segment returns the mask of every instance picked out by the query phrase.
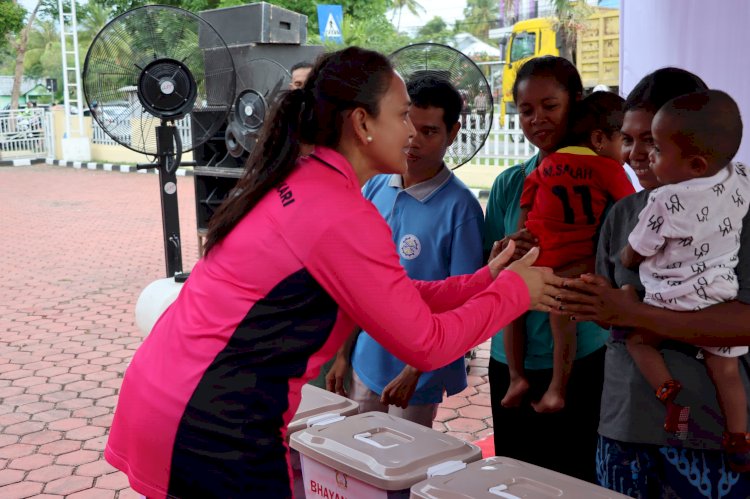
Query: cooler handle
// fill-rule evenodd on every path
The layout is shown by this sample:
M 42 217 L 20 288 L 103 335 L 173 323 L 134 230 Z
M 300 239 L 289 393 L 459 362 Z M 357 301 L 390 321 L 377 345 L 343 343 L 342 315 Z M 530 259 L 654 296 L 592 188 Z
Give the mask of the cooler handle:
M 355 439 L 380 449 L 389 449 L 397 446 L 399 444 L 393 444 L 385 446 L 380 443 L 370 438 L 373 436 L 370 432 L 364 432 L 359 434 L 355 434 L 354 437 Z
M 492 494 L 501 497 L 505 499 L 521 499 L 520 497 L 503 491 L 508 490 L 508 486 L 504 484 L 500 484 L 500 485 L 490 488 L 489 491 Z
M 325 425 L 340 421 L 347 417 L 341 415 L 337 413 L 326 413 L 319 415 L 315 416 L 308 419 L 306 423 L 308 428 L 309 427 L 320 425 Z
M 465 469 L 467 464 L 462 461 L 452 460 L 450 461 L 446 461 L 432 466 L 427 469 L 427 476 L 429 477 L 449 475 L 457 471 Z

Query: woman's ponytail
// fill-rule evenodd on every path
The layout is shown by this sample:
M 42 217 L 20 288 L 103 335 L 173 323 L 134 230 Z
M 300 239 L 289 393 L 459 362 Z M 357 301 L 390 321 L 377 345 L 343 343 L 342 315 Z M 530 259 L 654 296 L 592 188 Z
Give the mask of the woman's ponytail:
M 351 46 L 343 50 L 322 55 L 310 73 L 303 88 L 285 92 L 276 104 L 264 125 L 263 131 L 245 166 L 245 171 L 236 186 L 210 220 L 204 251 L 206 256 L 267 193 L 286 178 L 294 169 L 303 144 L 335 148 L 340 141 L 346 112 L 360 107 L 373 116 L 378 116 L 380 99 L 386 93 L 391 80 L 393 69 L 388 59 L 380 53 Z
M 301 148 L 300 140 L 301 116 L 309 100 L 302 89 L 284 92 L 269 118 L 273 126 L 265 126 L 258 141 L 246 163 L 244 172 L 237 184 L 210 220 L 203 254 L 208 254 L 215 244 L 222 240 L 260 200 L 271 189 L 289 175 L 293 169 Z

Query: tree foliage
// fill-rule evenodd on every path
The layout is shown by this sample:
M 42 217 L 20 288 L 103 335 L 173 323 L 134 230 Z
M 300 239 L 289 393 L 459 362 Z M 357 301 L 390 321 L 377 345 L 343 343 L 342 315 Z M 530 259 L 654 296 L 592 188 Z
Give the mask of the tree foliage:
M 415 41 L 422 42 L 447 43 L 452 37 L 454 33 L 448 27 L 447 23 L 439 16 L 434 17 L 419 29 Z
M 418 15 L 425 12 L 425 8 L 415 0 L 393 0 L 392 3 L 393 12 L 393 16 L 396 16 L 397 14 L 396 30 L 400 32 L 401 23 L 401 19 L 404 8 L 406 8 L 410 13 L 414 15 Z M 393 21 L 393 17 L 392 18 L 391 21 Z
M 344 14 L 342 30 L 346 46 L 356 45 L 387 53 L 413 42 L 408 36 L 398 33 L 386 16 L 386 12 L 394 6 L 395 0 L 340 0 Z M 37 18 L 28 31 L 28 45 L 21 63 L 24 76 L 42 78 L 57 78 L 60 83 L 63 78 L 58 20 L 59 16 L 57 0 L 41 0 Z M 78 25 L 79 51 L 82 62 L 90 45 L 98 32 L 113 18 L 131 9 L 152 3 L 156 0 L 90 0 L 84 3 L 78 0 L 76 4 Z M 318 32 L 317 5 L 321 0 L 270 0 L 274 4 L 308 16 L 308 44 L 322 44 Z M 24 27 L 25 9 L 16 5 L 16 1 L 0 0 L 0 30 L 11 35 L 7 38 L 15 43 Z M 250 3 L 254 0 L 158 0 L 159 4 L 178 6 L 194 12 Z M 433 19 L 423 30 L 417 41 L 428 40 L 445 43 L 450 35 L 444 22 Z M 0 44 L 0 74 L 13 74 L 17 67 L 17 50 L 13 46 Z M 325 43 L 328 50 L 336 50 L 343 46 L 332 43 Z M 64 0 L 64 10 L 70 12 L 70 0 Z M 62 85 L 59 85 L 58 99 L 62 94 Z M 409 9 L 408 2 L 404 2 L 404 7 Z
M 467 0 L 467 4 L 464 10 L 464 20 L 456 24 L 464 30 L 472 34 L 485 42 L 489 42 L 489 30 L 499 26 L 500 9 L 497 0 Z
M 0 47 L 6 42 L 6 36 L 16 34 L 23 28 L 24 24 L 23 22 L 26 15 L 26 10 L 15 2 L 12 2 L 8 0 L 0 0 L 0 36 Z

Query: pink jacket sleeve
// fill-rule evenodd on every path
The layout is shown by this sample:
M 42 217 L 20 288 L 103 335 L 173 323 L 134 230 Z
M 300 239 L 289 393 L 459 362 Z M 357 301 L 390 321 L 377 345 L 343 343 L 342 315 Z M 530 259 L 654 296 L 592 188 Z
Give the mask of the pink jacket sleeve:
M 304 264 L 311 274 L 339 305 L 342 310 L 377 341 L 401 360 L 421 370 L 429 371 L 446 365 L 474 346 L 489 338 L 528 309 L 530 301 L 526 285 L 518 275 L 510 271 L 504 271 L 488 286 L 489 270 L 483 269 L 471 276 L 458 276 L 441 284 L 427 283 L 416 284 L 408 277 L 400 264 L 387 224 L 375 210 L 350 211 L 312 242 Z M 439 305 L 463 303 L 460 307 L 434 314 L 426 300 Z M 463 285 L 467 289 L 458 291 Z
M 493 281 L 488 266 L 484 266 L 472 274 L 454 276 L 438 281 L 424 281 L 416 280 L 412 281 L 423 299 L 433 312 L 442 312 L 453 309 L 461 305 L 474 295 L 488 287 Z

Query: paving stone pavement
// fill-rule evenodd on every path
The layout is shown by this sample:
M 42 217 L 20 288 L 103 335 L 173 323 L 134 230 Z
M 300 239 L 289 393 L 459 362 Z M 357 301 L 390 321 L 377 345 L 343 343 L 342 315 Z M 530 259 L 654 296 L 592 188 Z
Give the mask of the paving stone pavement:
M 0 168 L 0 267 L 4 276 L 0 288 L 0 498 L 138 498 L 124 475 L 105 462 L 102 455 L 122 376 L 142 337 L 134 323 L 135 300 L 148 283 L 165 276 L 164 256 L 157 176 L 150 174 L 125 173 L 36 165 Z M 484 343 L 472 363 L 469 389 L 444 401 L 439 410 L 434 428 L 466 440 L 476 440 L 492 433 L 487 364 L 489 344 Z M 184 269 L 191 269 L 197 258 L 193 177 L 180 177 L 178 183 Z

